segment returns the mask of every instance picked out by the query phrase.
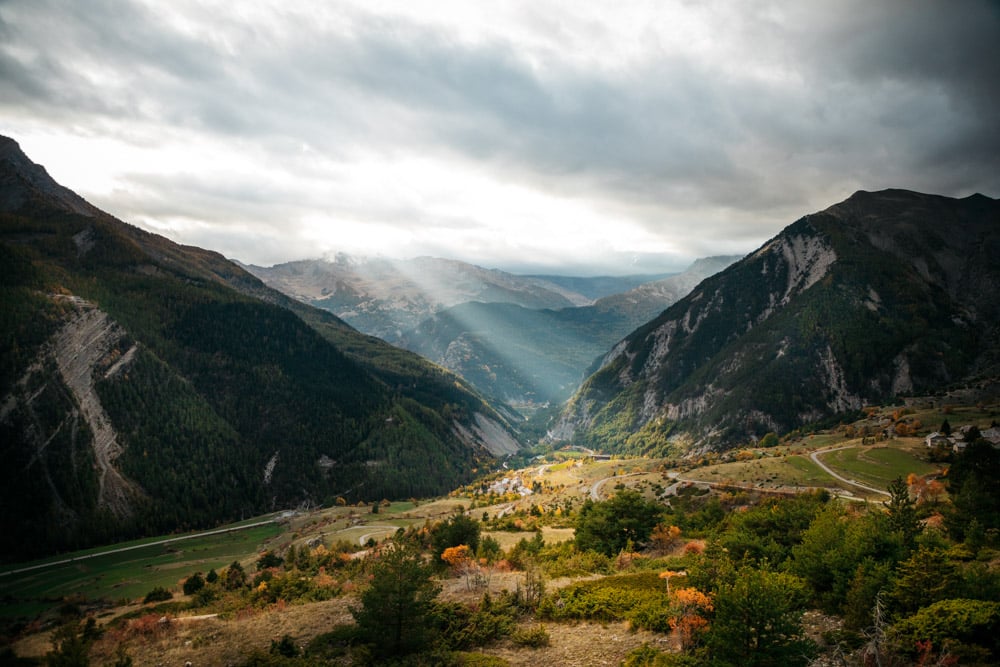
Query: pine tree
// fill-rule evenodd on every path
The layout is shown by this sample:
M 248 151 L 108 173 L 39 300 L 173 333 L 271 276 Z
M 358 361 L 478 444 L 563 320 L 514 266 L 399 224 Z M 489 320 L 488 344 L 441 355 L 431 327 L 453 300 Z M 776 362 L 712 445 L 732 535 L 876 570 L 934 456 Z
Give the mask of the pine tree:
M 901 535 L 905 546 L 911 548 L 917 535 L 920 531 L 920 524 L 917 514 L 915 501 L 910 497 L 909 488 L 902 477 L 897 477 L 887 486 L 891 498 L 883 503 L 888 510 L 889 524 L 891 529 Z
M 362 607 L 350 610 L 358 626 L 359 637 L 371 644 L 376 657 L 400 655 L 418 651 L 428 646 L 432 638 L 427 620 L 439 588 L 431 581 L 432 565 L 426 563 L 417 548 L 397 538 L 377 557 L 372 566 L 372 581 L 370 587 L 361 594 Z

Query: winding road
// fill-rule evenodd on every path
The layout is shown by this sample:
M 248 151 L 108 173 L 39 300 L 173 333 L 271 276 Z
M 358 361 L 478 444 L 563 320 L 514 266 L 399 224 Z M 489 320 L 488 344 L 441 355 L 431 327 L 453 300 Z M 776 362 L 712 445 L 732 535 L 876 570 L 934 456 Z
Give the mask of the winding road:
M 590 488 L 590 496 L 593 501 L 601 501 L 600 490 L 601 486 L 606 482 L 613 479 L 621 479 L 627 477 L 648 474 L 647 472 L 635 472 L 622 475 L 614 475 L 597 480 Z
M 834 471 L 819 459 L 819 455 L 855 447 L 855 445 L 848 445 L 838 447 L 813 451 L 810 455 L 810 459 L 825 472 L 836 479 L 848 484 L 870 492 L 887 496 L 891 495 L 886 491 L 868 486 L 842 476 Z

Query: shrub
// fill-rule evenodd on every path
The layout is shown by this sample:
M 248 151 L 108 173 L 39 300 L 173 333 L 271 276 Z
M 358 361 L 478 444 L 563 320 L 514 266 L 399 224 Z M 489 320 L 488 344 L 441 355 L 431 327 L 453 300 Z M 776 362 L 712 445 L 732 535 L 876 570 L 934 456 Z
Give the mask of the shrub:
M 210 604 L 218 598 L 218 591 L 213 587 L 208 587 L 206 586 L 195 593 L 191 601 L 191 606 L 195 608 L 208 606 Z
M 143 603 L 159 602 L 172 599 L 173 595 L 171 592 L 162 587 L 158 586 L 149 591 L 143 599 Z
M 126 637 L 149 637 L 156 636 L 168 633 L 173 629 L 173 625 L 168 617 L 162 616 L 158 614 L 147 614 L 129 621 L 125 631 Z
M 275 575 L 266 570 L 263 574 L 254 580 L 253 598 L 255 602 L 263 604 L 273 604 L 281 600 L 288 602 L 311 602 L 327 600 L 335 597 L 341 593 L 339 584 L 331 577 L 321 574 L 316 577 L 307 577 L 296 571 Z
M 457 664 L 463 667 L 509 667 L 510 663 L 501 657 L 488 655 L 479 653 L 462 653 L 457 655 Z
M 65 625 L 55 631 L 51 639 L 53 647 L 46 657 L 46 664 L 56 666 L 66 666 L 89 665 L 89 651 L 91 643 L 80 630 L 79 624 L 74 622 Z
M 438 630 L 444 645 L 449 648 L 459 650 L 483 646 L 510 635 L 514 631 L 519 610 L 515 603 L 515 596 L 508 594 L 501 595 L 495 602 L 487 592 L 477 609 L 470 609 L 458 603 L 435 603 L 430 619 L 431 624 Z
M 666 604 L 665 591 L 656 572 L 643 572 L 635 574 L 616 575 L 570 585 L 545 598 L 538 611 L 540 616 L 557 620 L 570 619 L 605 621 L 632 620 L 634 615 L 651 614 L 654 607 Z
M 234 590 L 245 587 L 247 583 L 247 579 L 246 574 L 242 566 L 238 561 L 234 561 L 224 572 L 221 578 L 223 587 L 228 590 Z
M 200 572 L 198 572 L 186 579 L 183 584 L 182 590 L 185 595 L 193 595 L 205 587 L 205 581 L 202 577 Z
M 671 624 L 674 615 L 671 609 L 662 601 L 650 598 L 637 605 L 628 613 L 630 625 L 634 630 L 639 628 L 662 633 L 670 633 L 672 629 Z
M 284 562 L 284 559 L 278 556 L 272 551 L 268 550 L 261 555 L 256 564 L 257 571 L 281 566 Z
M 273 655 L 279 655 L 291 658 L 298 656 L 300 652 L 299 648 L 295 645 L 294 641 L 290 635 L 286 634 L 279 640 L 272 640 L 269 652 Z
M 306 646 L 305 656 L 319 660 L 331 662 L 346 655 L 354 645 L 359 642 L 358 629 L 354 624 L 336 626 L 329 632 L 317 636 Z
M 515 644 L 522 646 L 533 648 L 540 648 L 550 645 L 550 637 L 544 625 L 540 624 L 531 628 L 519 629 L 513 633 L 512 638 Z
M 644 644 L 627 654 L 621 667 L 703 667 L 709 663 L 697 655 L 684 654 L 662 652 L 652 647 L 648 644 Z
M 551 545 L 545 545 L 537 552 L 536 561 L 544 573 L 551 578 L 580 576 L 595 573 L 610 574 L 614 571 L 612 558 L 596 551 L 579 551 L 573 542 L 568 541 Z
M 1000 657 L 1000 602 L 963 599 L 947 599 L 935 603 L 921 609 L 911 616 L 895 624 L 888 635 L 900 651 L 912 655 L 918 650 L 918 642 L 930 642 L 935 649 L 944 649 L 964 662 L 989 662 Z

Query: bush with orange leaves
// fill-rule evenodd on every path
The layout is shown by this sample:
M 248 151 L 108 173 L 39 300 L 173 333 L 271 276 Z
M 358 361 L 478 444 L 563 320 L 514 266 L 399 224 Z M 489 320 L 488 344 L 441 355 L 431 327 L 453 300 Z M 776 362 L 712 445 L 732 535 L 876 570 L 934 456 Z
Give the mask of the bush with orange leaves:
M 692 541 L 685 544 L 683 550 L 684 555 L 697 555 L 703 553 L 705 549 L 704 541 Z
M 457 576 L 465 576 L 466 586 L 470 590 L 487 586 L 492 570 L 484 560 L 482 563 L 476 560 L 471 549 L 468 545 L 460 545 L 447 548 L 442 552 L 441 559 L 446 562 Z
M 914 473 L 910 473 L 907 477 L 906 482 L 909 488 L 910 495 L 915 498 L 918 505 L 929 503 L 936 504 L 941 501 L 946 489 L 940 481 L 919 476 Z
M 682 649 L 687 650 L 697 646 L 708 627 L 710 622 L 704 617 L 714 609 L 710 596 L 694 588 L 680 588 L 672 593 L 670 604 L 673 615 L 669 622 L 672 629 L 677 633 L 681 643 Z
M 460 573 L 466 568 L 472 557 L 472 553 L 469 546 L 465 544 L 447 548 L 442 552 L 441 559 L 447 563 L 455 572 Z

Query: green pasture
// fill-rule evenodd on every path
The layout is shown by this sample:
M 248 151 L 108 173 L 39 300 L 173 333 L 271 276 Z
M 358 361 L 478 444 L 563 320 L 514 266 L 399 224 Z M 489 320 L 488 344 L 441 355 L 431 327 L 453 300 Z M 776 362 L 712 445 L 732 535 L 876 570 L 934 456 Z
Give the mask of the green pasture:
M 395 502 L 391 502 L 389 506 L 380 508 L 380 512 L 384 514 L 400 514 L 413 511 L 417 506 L 413 501 L 396 501 Z
M 868 448 L 864 447 L 852 447 L 827 453 L 822 456 L 823 462 L 847 478 L 879 488 L 885 489 L 891 481 L 898 477 L 906 478 L 911 472 L 921 476 L 938 470 L 935 466 L 921 459 L 909 448 L 891 445 Z
M 254 555 L 266 541 L 278 535 L 283 530 L 279 524 L 274 523 L 241 530 L 197 537 L 156 545 L 146 545 L 124 551 L 104 553 L 88 558 L 12 574 L 0 575 L 0 617 L 32 617 L 66 599 L 103 600 L 115 601 L 140 599 L 153 588 L 159 586 L 177 591 L 182 580 L 196 571 L 206 572 L 212 568 L 221 569 L 236 560 L 244 560 Z M 97 553 L 94 549 L 62 556 L 68 558 Z M 104 547 L 105 550 L 142 543 Z
M 844 441 L 845 438 L 843 434 L 835 432 L 822 432 L 815 434 L 811 434 L 802 438 L 800 442 L 810 449 L 818 449 L 836 445 Z
M 798 455 L 790 455 L 781 460 L 786 468 L 796 471 L 789 476 L 797 481 L 795 483 L 801 486 L 810 486 L 831 487 L 840 485 L 840 481 L 833 478 L 819 467 L 809 457 Z

